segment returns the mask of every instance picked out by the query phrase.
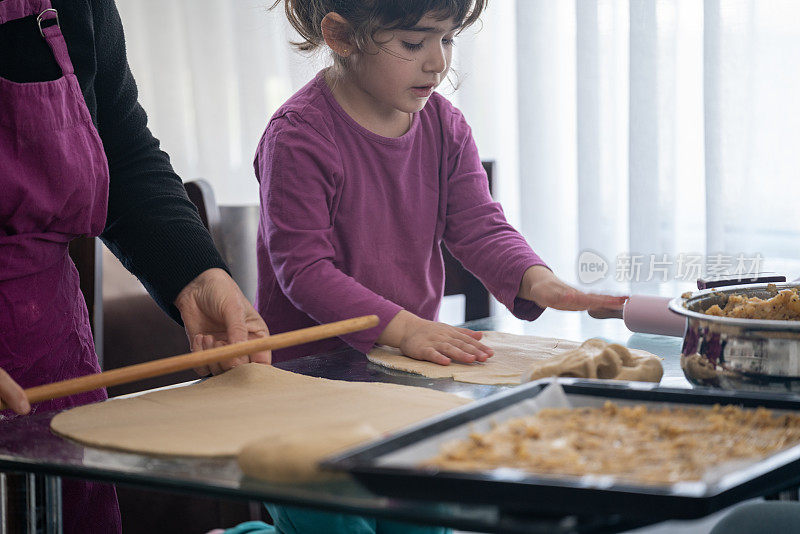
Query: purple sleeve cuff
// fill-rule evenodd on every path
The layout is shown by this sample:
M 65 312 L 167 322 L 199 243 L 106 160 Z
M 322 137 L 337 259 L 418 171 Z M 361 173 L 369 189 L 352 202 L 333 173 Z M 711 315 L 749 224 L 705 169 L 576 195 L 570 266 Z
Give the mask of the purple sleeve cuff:
M 521 262 L 513 269 L 509 279 L 517 281 L 512 293 L 510 289 L 506 295 L 497 295 L 499 301 L 507 307 L 515 317 L 525 320 L 532 321 L 536 319 L 544 312 L 544 308 L 541 307 L 534 302 L 517 296 L 522 280 L 524 274 L 528 268 L 539 265 L 549 268 L 538 256 L 534 255 L 529 261 Z
M 510 310 L 515 317 L 523 320 L 532 321 L 536 319 L 544 312 L 544 308 L 538 306 L 535 302 L 518 297 L 516 297 L 513 306 Z
M 379 323 L 376 327 L 369 329 L 342 336 L 340 338 L 358 351 L 365 354 L 371 350 L 376 343 L 378 338 L 391 320 L 404 308 L 388 300 L 383 300 L 376 309 L 371 312 L 379 317 Z

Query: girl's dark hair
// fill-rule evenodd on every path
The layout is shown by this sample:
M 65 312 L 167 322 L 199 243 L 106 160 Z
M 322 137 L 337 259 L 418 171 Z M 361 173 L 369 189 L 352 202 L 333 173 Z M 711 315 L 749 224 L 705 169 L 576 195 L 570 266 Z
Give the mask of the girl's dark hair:
M 315 50 L 324 44 L 321 26 L 321 22 L 327 13 L 336 12 L 349 22 L 348 36 L 360 50 L 367 50 L 370 43 L 375 43 L 374 35 L 381 30 L 412 28 L 428 13 L 432 13 L 442 20 L 453 18 L 459 32 L 476 22 L 486 7 L 487 0 L 275 0 L 272 9 L 283 1 L 288 20 L 304 40 L 293 44 L 303 51 Z

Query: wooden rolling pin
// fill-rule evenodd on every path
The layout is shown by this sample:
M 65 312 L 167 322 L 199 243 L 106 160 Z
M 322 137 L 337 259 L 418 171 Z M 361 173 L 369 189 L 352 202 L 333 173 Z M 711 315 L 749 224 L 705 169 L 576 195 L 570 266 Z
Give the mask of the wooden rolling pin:
M 375 315 L 369 315 L 264 337 L 230 345 L 175 356 L 128 366 L 99 373 L 34 387 L 25 390 L 28 401 L 34 403 L 117 385 L 206 365 L 262 351 L 279 349 L 372 328 L 379 324 L 379 318 Z M 5 403 L 0 402 L 0 409 L 7 409 Z

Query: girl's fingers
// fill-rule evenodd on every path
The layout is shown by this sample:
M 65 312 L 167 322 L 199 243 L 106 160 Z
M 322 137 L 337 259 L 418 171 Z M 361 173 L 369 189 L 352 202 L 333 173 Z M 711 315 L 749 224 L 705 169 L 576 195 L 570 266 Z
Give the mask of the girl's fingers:
M 561 294 L 549 307 L 561 310 L 570 311 L 578 311 L 590 309 L 606 309 L 617 310 L 623 307 L 627 297 L 623 296 L 619 297 L 599 294 L 591 294 L 583 293 L 577 290 Z
M 483 332 L 471 330 L 463 328 L 458 327 L 454 327 L 458 332 L 462 334 L 467 336 L 469 343 L 478 348 L 478 350 L 485 354 L 486 358 L 493 356 L 493 350 L 489 347 L 481 343 L 475 343 L 473 340 L 477 341 L 483 338 Z
M 485 356 L 485 358 L 491 357 L 493 353 L 492 349 L 485 345 L 479 342 L 474 338 L 470 336 L 461 334 L 456 334 L 454 338 L 474 348 L 477 352 L 468 351 L 477 356 Z
M 442 365 L 448 365 L 453 361 L 466 364 L 485 361 L 494 354 L 491 349 L 478 341 L 483 337 L 483 333 L 431 321 L 424 321 L 424 327 L 414 332 L 414 336 L 409 336 L 408 345 L 401 345 L 401 351 L 413 358 L 428 361 Z
M 458 346 L 459 342 L 458 340 L 450 340 L 448 341 L 436 346 L 436 350 L 443 354 L 452 360 L 461 363 L 474 363 L 478 359 L 475 355 L 465 351 Z
M 448 365 L 452 362 L 449 358 L 432 347 L 427 347 L 421 351 L 420 357 L 416 358 L 417 359 L 428 361 L 434 363 L 441 365 Z
M 598 308 L 618 310 L 623 308 L 627 297 L 618 297 L 605 295 L 591 294 L 585 294 L 580 302 L 581 306 L 581 309 L 594 309 Z
M 457 331 L 470 337 L 476 340 L 480 340 L 483 336 L 483 332 L 471 330 L 464 328 L 458 327 L 454 327 Z
M 484 361 L 490 356 L 486 352 L 480 349 L 478 345 L 469 342 L 459 338 L 457 338 L 450 341 L 450 344 L 464 352 L 474 356 L 474 359 L 478 361 Z

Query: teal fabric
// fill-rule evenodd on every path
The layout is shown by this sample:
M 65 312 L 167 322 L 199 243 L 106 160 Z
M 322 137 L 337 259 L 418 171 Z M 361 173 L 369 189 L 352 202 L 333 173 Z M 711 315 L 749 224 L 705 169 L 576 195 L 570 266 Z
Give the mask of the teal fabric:
M 720 520 L 712 529 L 711 534 L 743 534 L 762 533 L 766 534 L 777 533 L 800 533 L 800 502 L 770 501 L 768 502 L 758 502 L 742 505 Z
M 420 526 L 361 516 L 340 514 L 308 509 L 265 504 L 274 522 L 277 534 L 428 534 L 447 534 L 451 530 L 441 527 Z M 262 534 L 262 530 L 256 533 Z M 244 534 L 238 532 L 234 534 Z
M 249 521 L 238 525 L 235 527 L 225 530 L 223 534 L 276 534 L 277 530 L 272 526 L 260 521 Z

